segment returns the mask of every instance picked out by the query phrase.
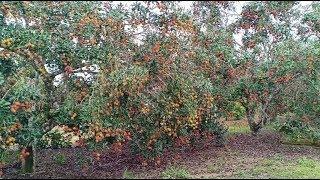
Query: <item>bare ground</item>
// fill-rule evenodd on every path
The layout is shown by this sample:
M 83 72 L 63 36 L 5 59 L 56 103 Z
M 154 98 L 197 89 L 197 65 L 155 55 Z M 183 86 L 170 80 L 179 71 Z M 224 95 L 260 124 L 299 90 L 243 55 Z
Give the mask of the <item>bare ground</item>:
M 225 147 L 216 147 L 213 144 L 205 147 L 191 148 L 183 152 L 177 153 L 170 153 L 166 156 L 163 165 L 143 167 L 136 157 L 130 156 L 130 152 L 123 152 L 122 154 L 104 153 L 99 161 L 92 158 L 92 152 L 86 149 L 82 148 L 50 149 L 45 149 L 38 152 L 36 172 L 31 175 L 25 174 L 23 175 L 16 170 L 20 166 L 4 168 L 4 178 L 70 178 L 84 179 L 88 178 L 92 179 L 97 178 L 122 178 L 123 172 L 127 169 L 134 173 L 135 177 L 151 179 L 152 178 L 161 178 L 161 174 L 166 167 L 175 165 L 186 168 L 190 173 L 192 178 L 233 178 L 236 171 L 243 169 L 250 169 L 263 159 L 280 155 L 288 160 L 303 156 L 309 157 L 315 159 L 320 160 L 320 149 L 315 147 L 308 146 L 286 145 L 280 142 L 280 136 L 270 131 L 263 131 L 257 136 L 253 136 L 249 134 L 237 134 L 228 137 L 228 141 Z M 65 157 L 65 162 L 58 162 L 53 159 L 59 155 Z

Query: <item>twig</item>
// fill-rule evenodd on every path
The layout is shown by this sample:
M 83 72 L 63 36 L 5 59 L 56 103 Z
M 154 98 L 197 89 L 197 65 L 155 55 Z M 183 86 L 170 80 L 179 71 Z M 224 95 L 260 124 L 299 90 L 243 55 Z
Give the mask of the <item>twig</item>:
M 10 87 L 8 91 L 6 91 L 6 93 L 2 96 L 1 100 L 3 100 L 12 88 L 17 85 L 18 82 L 16 82 L 11 88 Z

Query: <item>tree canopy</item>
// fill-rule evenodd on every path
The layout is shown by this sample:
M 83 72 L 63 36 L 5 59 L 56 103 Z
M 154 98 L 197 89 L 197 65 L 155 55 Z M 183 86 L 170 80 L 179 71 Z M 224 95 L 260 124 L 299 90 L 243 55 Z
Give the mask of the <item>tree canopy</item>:
M 239 15 L 235 10 L 236 3 L 232 2 L 197 1 L 193 3 L 191 10 L 185 10 L 176 2 L 151 1 L 147 2 L 135 2 L 127 9 L 123 6 L 111 2 L 93 1 L 47 1 L 1 1 L 0 6 L 0 99 L 0 147 L 2 151 L 12 148 L 23 148 L 31 146 L 52 147 L 79 146 L 110 147 L 120 151 L 124 145 L 129 144 L 133 153 L 139 153 L 146 157 L 158 157 L 171 146 L 190 144 L 197 139 L 215 137 L 219 145 L 223 144 L 225 130 L 222 121 L 231 117 L 246 118 L 254 135 L 266 124 L 283 114 L 292 113 L 304 123 L 310 123 L 319 127 L 320 123 L 320 52 L 319 35 L 320 2 L 313 2 L 308 9 L 303 9 L 298 2 L 268 1 L 247 2 Z M 240 44 L 235 38 L 239 33 L 243 33 Z M 236 17 L 231 23 L 229 17 Z M 69 133 L 73 135 L 63 136 Z

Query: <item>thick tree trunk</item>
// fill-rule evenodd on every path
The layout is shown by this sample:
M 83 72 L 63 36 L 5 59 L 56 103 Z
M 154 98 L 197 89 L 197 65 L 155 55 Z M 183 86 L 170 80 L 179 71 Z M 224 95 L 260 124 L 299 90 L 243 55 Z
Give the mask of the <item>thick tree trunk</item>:
M 262 106 L 261 112 L 261 116 L 263 125 L 267 125 L 265 124 L 270 120 L 269 117 L 268 113 L 267 112 L 267 106 L 268 105 L 264 104 Z
M 22 159 L 22 168 L 23 172 L 28 173 L 32 173 L 35 171 L 36 163 L 36 150 L 37 140 L 35 139 L 33 139 L 30 146 L 26 147 L 26 152 L 30 153 L 29 154 L 27 157 Z M 53 124 L 52 115 L 53 101 L 52 94 L 53 88 L 54 88 L 51 80 L 50 77 L 44 80 L 45 85 L 46 101 L 44 109 L 45 114 L 48 121 L 49 122 L 47 128 L 50 129 L 50 128 Z M 34 130 L 34 125 L 33 118 L 28 119 L 28 123 L 29 129 Z
M 23 160 L 22 161 L 22 166 L 23 172 L 28 173 L 32 173 L 34 169 L 34 157 L 33 148 L 34 147 L 30 146 L 26 148 L 28 150 L 26 151 L 30 153 L 28 157 L 27 157 Z
M 22 168 L 23 172 L 27 173 L 31 173 L 35 172 L 36 162 L 36 155 L 37 139 L 33 139 L 31 143 L 27 148 L 26 146 L 26 151 L 24 153 L 26 152 L 30 154 L 25 158 L 23 156 L 22 161 Z M 30 118 L 28 121 L 28 126 L 31 131 L 35 131 L 34 129 L 34 125 L 33 118 Z
M 259 131 L 260 130 L 262 126 L 261 125 L 262 119 L 260 119 L 258 123 L 256 122 L 254 118 L 255 118 L 255 109 L 251 108 L 249 108 L 246 113 L 247 120 L 251 131 L 253 136 L 256 136 Z

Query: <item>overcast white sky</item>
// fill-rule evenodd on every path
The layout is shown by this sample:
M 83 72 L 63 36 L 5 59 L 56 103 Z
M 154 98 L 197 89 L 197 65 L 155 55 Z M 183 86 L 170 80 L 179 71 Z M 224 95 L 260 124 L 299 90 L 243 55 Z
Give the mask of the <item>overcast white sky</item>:
M 240 14 L 242 10 L 242 7 L 250 1 L 236 1 L 234 2 L 235 10 L 236 14 Z M 178 4 L 186 10 L 191 10 L 192 8 L 192 3 L 195 1 L 182 1 Z M 117 4 L 122 4 L 126 7 L 128 7 L 137 1 L 115 1 L 112 3 Z M 241 39 L 244 32 L 245 31 L 240 31 L 239 33 L 234 35 L 235 40 L 237 43 L 242 45 Z M 302 6 L 302 7 L 310 5 L 313 1 L 300 1 L 300 3 L 296 6 Z M 227 18 L 227 20 L 228 24 L 233 22 L 236 20 L 237 16 L 233 15 L 232 16 L 228 15 Z M 141 37 L 142 36 L 138 37 L 137 38 L 136 42 L 139 43 L 141 42 L 138 39 L 143 38 Z M 138 28 L 136 32 L 140 32 L 143 30 Z

